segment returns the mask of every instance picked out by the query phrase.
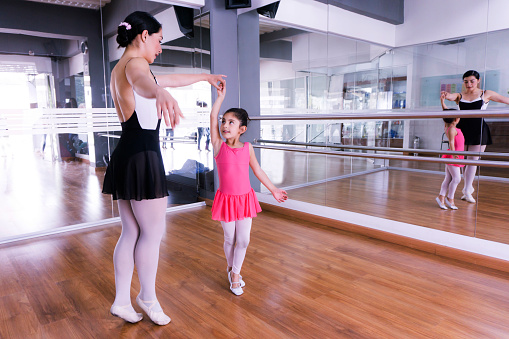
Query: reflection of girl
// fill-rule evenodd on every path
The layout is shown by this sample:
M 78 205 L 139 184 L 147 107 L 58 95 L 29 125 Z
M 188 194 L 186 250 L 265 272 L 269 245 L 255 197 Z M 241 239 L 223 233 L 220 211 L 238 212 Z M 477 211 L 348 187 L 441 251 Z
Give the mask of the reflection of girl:
M 454 210 L 458 209 L 454 203 L 454 197 L 457 186 L 461 180 L 460 166 L 461 168 L 465 165 L 447 164 L 445 170 L 446 175 L 442 184 L 439 196 L 436 200 L 441 209 L 445 209 L 449 208 Z M 445 132 L 448 138 L 450 147 L 449 150 L 456 151 L 464 151 L 464 137 L 462 131 L 456 127 L 460 120 L 459 118 L 443 118 L 445 125 Z M 463 156 L 453 155 L 443 155 L 442 158 L 448 158 L 463 159 Z
M 509 98 L 503 96 L 493 91 L 480 89 L 480 76 L 478 72 L 474 70 L 468 70 L 463 76 L 464 88 L 461 93 L 455 93 L 441 92 L 441 97 L 451 101 L 455 101 L 458 105 L 460 110 L 485 110 L 490 100 L 492 101 L 509 104 Z M 473 152 L 484 152 L 487 145 L 492 144 L 491 134 L 488 126 L 483 118 L 462 118 L 457 127 L 461 129 L 465 138 L 465 150 Z M 464 182 L 463 195 L 461 199 L 472 203 L 476 202 L 472 195 L 474 191 L 473 182 L 477 167 L 472 165 L 466 165 L 464 172 Z M 468 156 L 467 159 L 472 160 L 478 160 L 480 156 Z

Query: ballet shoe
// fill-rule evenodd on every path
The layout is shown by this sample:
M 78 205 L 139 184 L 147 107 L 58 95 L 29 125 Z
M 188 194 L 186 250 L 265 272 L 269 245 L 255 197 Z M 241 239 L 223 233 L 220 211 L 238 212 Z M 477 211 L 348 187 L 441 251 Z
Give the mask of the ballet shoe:
M 155 324 L 163 326 L 163 325 L 167 325 L 171 320 L 163 311 L 155 312 L 151 310 L 154 305 L 159 302 L 157 300 L 149 301 L 144 301 L 140 299 L 139 294 L 136 299 L 136 302 Z M 145 305 L 147 304 L 152 304 L 149 306 Z
M 229 271 L 228 276 L 230 283 L 230 289 L 235 295 L 239 296 L 243 294 L 243 291 L 241 287 L 240 288 L 240 282 L 234 282 L 231 281 L 231 271 Z M 234 283 L 236 284 L 238 283 L 239 285 L 238 287 L 233 287 L 233 285 Z
M 438 197 L 436 197 L 436 201 L 441 209 L 447 210 L 448 209 L 445 205 L 445 204 L 442 203 Z
M 142 320 L 144 316 L 140 313 L 132 312 L 126 308 L 131 307 L 130 303 L 129 305 L 121 306 L 112 306 L 110 310 L 111 314 L 131 323 L 136 323 Z
M 476 203 L 476 201 L 471 194 L 467 194 L 465 193 L 461 198 L 461 200 L 464 200 L 471 203 Z
M 453 210 L 457 210 L 458 208 L 457 206 L 453 205 L 449 202 L 447 198 L 445 199 L 444 200 L 445 204 L 451 209 Z
M 470 193 L 468 193 L 463 187 L 462 191 L 463 195 L 462 194 L 461 200 L 464 200 L 471 203 L 476 203 L 476 202 L 472 195 L 473 191 Z
M 245 283 L 242 278 L 242 275 L 239 274 L 239 278 L 240 286 L 241 288 L 245 287 L 246 284 Z M 232 270 L 228 270 L 228 268 L 227 267 L 228 279 L 228 280 L 230 284 L 232 283 L 231 278 L 229 272 Z

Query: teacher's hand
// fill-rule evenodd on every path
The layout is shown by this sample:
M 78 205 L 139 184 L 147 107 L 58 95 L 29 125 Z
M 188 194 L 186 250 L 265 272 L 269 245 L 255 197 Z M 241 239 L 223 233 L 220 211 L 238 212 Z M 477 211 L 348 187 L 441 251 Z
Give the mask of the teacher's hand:
M 167 126 L 171 126 L 173 130 L 174 127 L 180 123 L 180 118 L 184 118 L 176 100 L 172 97 L 170 93 L 163 88 L 161 88 L 157 91 L 156 98 L 156 106 L 159 120 L 163 117 Z
M 208 77 L 207 81 L 218 90 L 221 90 L 220 86 L 217 84 L 220 83 L 225 87 L 225 79 L 227 76 L 225 75 L 217 74 L 209 74 Z

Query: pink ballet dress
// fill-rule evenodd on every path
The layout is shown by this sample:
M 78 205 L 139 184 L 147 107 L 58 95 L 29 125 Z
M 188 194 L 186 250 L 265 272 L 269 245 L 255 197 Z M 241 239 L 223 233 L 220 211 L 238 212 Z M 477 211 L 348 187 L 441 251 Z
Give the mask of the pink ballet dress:
M 457 151 L 464 151 L 465 140 L 464 136 L 462 132 L 459 128 L 456 127 L 457 134 L 454 138 L 454 143 L 456 152 Z M 449 155 L 446 154 L 442 155 L 442 158 L 453 158 L 453 155 Z M 463 167 L 466 165 L 458 164 L 448 164 L 450 165 L 458 167 Z M 464 156 L 460 155 L 459 157 L 458 155 L 458 159 L 464 159 Z M 450 127 L 446 130 L 447 133 L 450 128 Z M 450 150 L 449 148 L 448 151 Z
M 239 148 L 232 148 L 223 142 L 218 154 L 215 158 L 219 177 L 219 188 L 215 195 L 212 208 L 212 219 L 220 221 L 228 222 L 256 217 L 257 213 L 262 211 L 256 195 L 250 184 L 249 175 L 249 170 L 250 152 L 249 143 L 245 142 L 243 147 Z

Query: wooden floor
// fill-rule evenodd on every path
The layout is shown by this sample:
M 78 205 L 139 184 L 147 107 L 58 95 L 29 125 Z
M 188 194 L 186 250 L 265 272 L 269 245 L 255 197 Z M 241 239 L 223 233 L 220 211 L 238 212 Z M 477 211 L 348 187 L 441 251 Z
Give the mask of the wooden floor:
M 311 203 L 359 213 L 454 233 L 505 243 L 509 243 L 509 209 L 502 207 L 507 205 L 509 184 L 486 180 L 481 180 L 476 205 L 460 200 L 461 194 L 461 189 L 457 190 L 456 203 L 459 209 L 455 211 L 439 209 L 435 199 L 438 195 L 443 179 L 443 175 L 397 170 L 386 170 L 290 190 L 288 194 L 290 198 Z
M 0 247 L 0 338 L 304 338 L 509 338 L 509 274 L 459 262 L 319 225 L 290 219 L 271 212 L 262 212 L 254 221 L 251 242 L 242 271 L 246 284 L 244 296 L 236 297 L 228 289 L 222 245 L 222 231 L 219 223 L 210 219 L 210 207 L 200 207 L 190 210 L 167 214 L 167 231 L 163 239 L 157 286 L 159 300 L 173 321 L 168 325 L 160 328 L 146 319 L 137 324 L 128 324 L 108 313 L 114 297 L 114 281 L 112 255 L 121 228 L 117 225 L 106 226 L 90 230 L 55 236 Z M 140 289 L 135 275 L 132 291 L 133 299 Z

